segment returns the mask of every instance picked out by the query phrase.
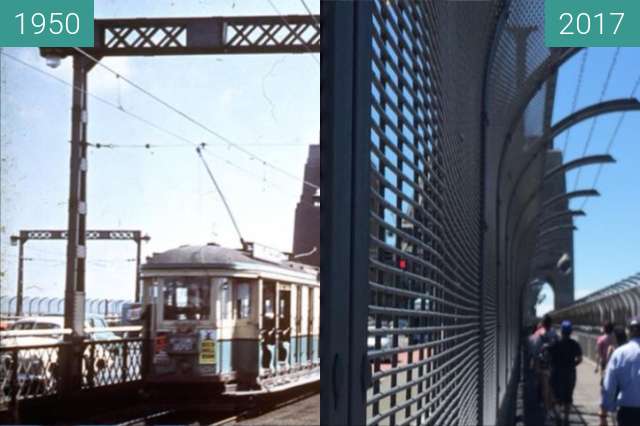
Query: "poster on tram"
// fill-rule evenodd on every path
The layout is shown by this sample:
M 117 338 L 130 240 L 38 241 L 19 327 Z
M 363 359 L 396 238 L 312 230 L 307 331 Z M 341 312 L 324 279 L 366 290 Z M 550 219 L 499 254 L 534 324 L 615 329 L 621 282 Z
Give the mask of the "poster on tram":
M 216 343 L 215 345 L 216 334 L 215 330 L 211 329 L 199 330 L 199 364 L 204 365 L 212 365 L 216 364 Z

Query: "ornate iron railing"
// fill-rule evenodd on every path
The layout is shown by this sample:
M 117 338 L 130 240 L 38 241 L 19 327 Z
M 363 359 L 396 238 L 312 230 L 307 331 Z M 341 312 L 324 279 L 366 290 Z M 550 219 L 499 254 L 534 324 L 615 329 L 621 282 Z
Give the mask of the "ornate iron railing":
M 71 343 L 52 343 L 35 345 L 7 346 L 0 348 L 0 404 L 4 406 L 14 406 L 18 401 L 44 397 L 56 394 L 61 390 L 60 359 L 61 351 Z M 143 379 L 143 338 L 127 338 L 114 340 L 87 340 L 82 343 L 82 389 L 89 389 L 139 381 Z

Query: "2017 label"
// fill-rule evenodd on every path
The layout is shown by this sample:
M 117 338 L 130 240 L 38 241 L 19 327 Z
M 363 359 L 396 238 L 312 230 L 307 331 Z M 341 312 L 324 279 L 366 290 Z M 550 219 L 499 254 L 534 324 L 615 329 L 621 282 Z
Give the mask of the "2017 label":
M 612 47 L 625 46 L 640 46 L 640 1 L 634 0 L 545 0 L 545 25 L 544 29 L 545 45 L 549 47 L 591 47 L 608 46 Z

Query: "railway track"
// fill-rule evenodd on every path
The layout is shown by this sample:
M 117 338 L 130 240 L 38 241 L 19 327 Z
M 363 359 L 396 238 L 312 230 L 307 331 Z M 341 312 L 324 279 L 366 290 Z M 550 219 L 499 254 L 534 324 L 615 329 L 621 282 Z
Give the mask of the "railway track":
M 106 418 L 102 416 L 93 420 L 103 423 L 116 424 L 120 426 L 175 425 L 174 424 L 220 426 L 234 424 L 298 402 L 318 392 L 319 384 L 315 383 L 278 393 L 249 396 L 217 397 L 206 400 L 181 401 L 169 407 L 166 402 L 150 405 L 149 403 L 127 408 L 118 413 L 112 413 Z

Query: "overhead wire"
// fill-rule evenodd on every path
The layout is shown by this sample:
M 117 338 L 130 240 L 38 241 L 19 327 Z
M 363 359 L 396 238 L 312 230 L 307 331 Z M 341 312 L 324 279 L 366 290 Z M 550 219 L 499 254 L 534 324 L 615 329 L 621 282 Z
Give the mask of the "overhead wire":
M 576 109 L 582 82 L 589 49 L 585 48 L 582 56 L 575 90 L 571 108 L 570 114 L 574 113 Z M 569 127 L 565 133 L 563 149 L 562 150 L 562 157 L 564 160 L 566 153 L 567 149 L 571 131 L 571 127 Z
M 1 54 L 37 72 L 55 80 L 75 90 L 86 94 L 94 99 L 135 119 L 142 122 L 155 129 L 168 135 L 196 146 L 197 144 L 190 140 L 178 134 L 156 124 L 136 114 L 122 108 L 118 105 L 100 96 L 96 95 L 61 78 L 51 73 L 45 71 L 13 55 L 6 53 L 3 49 L 0 53 Z
M 264 175 L 260 176 L 234 163 L 230 162 L 226 159 L 215 154 L 211 151 L 206 149 L 202 149 L 203 154 L 217 161 L 224 162 L 229 166 L 234 168 L 246 175 L 255 179 L 260 180 L 264 183 L 265 179 L 267 180 L 267 185 L 279 190 L 273 193 L 280 195 L 284 195 L 285 192 L 290 196 L 286 198 L 292 197 L 296 198 L 301 195 L 296 193 L 289 193 L 290 189 L 288 189 L 280 185 L 275 183 L 272 179 L 267 179 Z
M 602 102 L 603 101 L 616 65 L 621 48 L 617 47 L 615 50 L 602 88 L 598 102 Z M 598 116 L 595 116 L 592 120 L 588 135 L 583 150 L 581 157 L 586 156 L 598 121 Z M 574 183 L 574 190 L 576 190 L 578 186 L 581 174 L 582 168 L 578 168 L 576 173 L 576 177 Z
M 1 50 L 0 54 L 9 58 L 20 64 L 71 88 L 82 93 L 85 93 L 92 98 L 159 131 L 191 145 L 192 148 L 198 146 L 198 143 L 174 132 L 156 124 L 100 96 L 96 95 L 61 78 L 51 73 L 45 71 L 13 55 Z M 227 164 L 248 174 L 253 175 L 251 173 L 247 173 L 244 169 L 231 161 L 222 157 L 218 156 L 218 158 Z M 100 148 L 125 148 L 125 144 L 100 144 Z M 163 144 L 156 144 L 153 148 L 162 147 L 177 147 L 177 145 Z M 293 146 L 299 144 L 271 144 L 274 146 Z M 139 144 L 139 147 L 145 147 L 151 144 Z M 262 181 L 262 177 L 253 176 Z M 268 146 L 261 144 L 256 144 L 256 146 Z M 310 184 L 316 189 L 317 185 Z M 92 144 L 96 148 L 98 144 Z
M 276 6 L 273 2 L 272 0 L 268 0 L 269 3 L 274 11 L 276 12 L 287 27 L 290 27 L 291 25 L 288 21 Z M 315 53 L 317 52 L 313 52 L 309 47 L 306 42 L 305 42 L 299 37 L 297 37 L 301 40 L 304 47 L 308 52 L 312 54 L 311 57 L 316 63 L 318 65 L 320 65 L 320 61 L 316 58 Z M 315 23 L 318 27 L 319 29 L 319 25 L 312 14 L 313 19 Z
M 320 29 L 320 24 L 316 18 L 316 17 L 312 12 L 305 1 L 306 0 L 300 0 L 300 1 L 314 22 L 316 27 L 316 28 Z
M 150 98 L 197 126 L 241 152 L 250 157 L 261 160 L 264 164 L 280 173 L 298 181 L 302 181 L 306 185 L 310 186 L 315 189 L 319 189 L 319 186 L 300 178 L 276 165 L 268 161 L 261 158 L 245 148 L 218 132 L 212 129 L 208 126 L 149 91 L 130 79 L 106 65 L 96 58 L 81 48 L 75 47 L 73 49 L 97 64 L 99 66 L 105 69 Z
M 613 131 L 606 148 L 606 154 L 610 154 L 614 143 L 625 118 L 626 112 L 627 111 L 623 111 L 619 116 Z M 592 186 L 593 190 L 596 188 L 603 169 L 603 164 L 599 164 L 594 179 Z M 631 97 L 635 97 L 636 93 L 640 87 L 640 76 L 639 74 L 636 80 L 631 92 Z M 581 205 L 580 210 L 584 209 L 588 201 L 589 197 L 585 197 Z
M 123 144 L 105 143 L 99 142 L 101 143 L 88 143 L 89 146 L 99 149 L 102 148 L 110 149 L 119 148 L 142 148 L 146 149 L 159 148 L 187 148 L 192 149 L 192 147 L 182 144 L 154 144 L 150 143 L 132 144 Z M 288 144 L 284 143 L 280 144 L 270 144 L 251 143 L 247 144 L 243 144 L 244 146 L 267 147 L 288 147 L 307 148 L 307 145 L 297 144 Z

